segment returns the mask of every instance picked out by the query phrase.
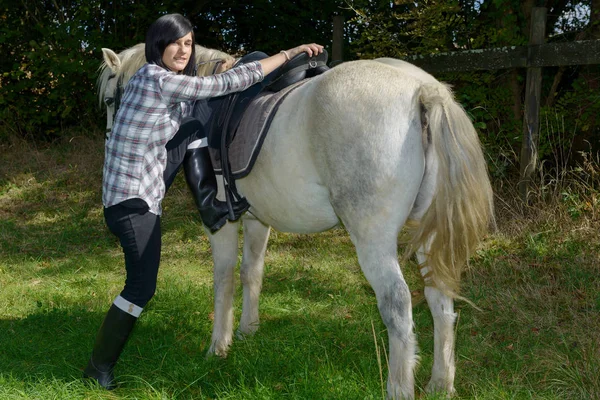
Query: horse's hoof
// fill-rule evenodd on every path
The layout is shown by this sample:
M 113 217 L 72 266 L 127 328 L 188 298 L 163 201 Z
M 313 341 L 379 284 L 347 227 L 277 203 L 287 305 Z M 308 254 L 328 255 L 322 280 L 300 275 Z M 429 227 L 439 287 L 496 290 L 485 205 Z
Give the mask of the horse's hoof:
M 447 399 L 451 398 L 457 393 L 452 383 L 448 383 L 443 381 L 437 381 L 431 380 L 427 385 L 425 390 L 429 394 L 444 394 Z
M 252 336 L 254 334 L 250 333 L 245 333 L 240 330 L 236 330 L 235 334 L 235 338 L 238 340 L 242 341 Z
M 257 331 L 259 326 L 257 322 L 256 324 L 251 324 L 249 325 L 244 329 L 241 328 L 237 329 L 235 335 L 237 340 L 244 340 L 250 337 L 254 336 L 254 335 Z
M 213 344 L 209 349 L 207 352 L 206 357 L 208 359 L 213 357 L 226 358 L 228 354 L 228 348 L 221 348 Z
M 398 384 L 391 384 L 388 380 L 387 389 L 387 397 L 386 395 L 387 400 L 414 400 L 415 398 L 414 394 L 414 390 L 406 387 L 402 387 Z

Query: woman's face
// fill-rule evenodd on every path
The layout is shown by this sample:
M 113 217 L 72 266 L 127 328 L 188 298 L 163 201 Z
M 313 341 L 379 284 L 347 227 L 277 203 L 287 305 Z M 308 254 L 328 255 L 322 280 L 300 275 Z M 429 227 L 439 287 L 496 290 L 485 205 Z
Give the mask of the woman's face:
M 188 63 L 192 53 L 192 47 L 193 43 L 192 36 L 192 31 L 186 35 L 178 39 L 166 47 L 163 53 L 162 60 L 163 64 L 170 70 L 178 73 L 184 70 Z

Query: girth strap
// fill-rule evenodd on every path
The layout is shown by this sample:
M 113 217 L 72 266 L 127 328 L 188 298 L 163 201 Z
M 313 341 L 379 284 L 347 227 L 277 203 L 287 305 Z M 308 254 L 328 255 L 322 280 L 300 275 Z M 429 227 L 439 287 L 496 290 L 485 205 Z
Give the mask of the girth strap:
M 226 101 L 228 102 L 227 111 L 222 129 L 223 137 L 220 144 L 221 162 L 221 167 L 223 179 L 225 195 L 230 220 L 235 220 L 235 215 L 233 209 L 233 201 L 241 198 L 235 184 L 235 181 L 232 176 L 229 160 L 229 145 L 233 139 L 230 135 L 229 123 L 231 122 L 231 117 L 234 107 L 232 106 L 237 100 L 240 94 L 236 93 L 233 93 Z

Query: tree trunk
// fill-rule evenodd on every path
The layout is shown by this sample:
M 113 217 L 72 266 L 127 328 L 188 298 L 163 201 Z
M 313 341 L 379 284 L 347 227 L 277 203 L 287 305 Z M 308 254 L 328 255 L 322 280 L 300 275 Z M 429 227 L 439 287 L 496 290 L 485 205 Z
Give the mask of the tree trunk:
M 514 120 L 518 123 L 518 126 L 522 125 L 522 97 L 521 93 L 522 91 L 522 87 L 518 80 L 519 76 L 519 70 L 515 68 L 511 70 L 510 75 L 510 80 L 509 84 L 511 89 L 512 97 L 512 108 L 513 116 Z

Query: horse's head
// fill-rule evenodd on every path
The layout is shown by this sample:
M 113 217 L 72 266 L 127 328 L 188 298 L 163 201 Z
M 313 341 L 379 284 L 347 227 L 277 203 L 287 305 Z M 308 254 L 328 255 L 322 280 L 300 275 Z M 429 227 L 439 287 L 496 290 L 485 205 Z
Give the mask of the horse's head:
M 100 66 L 100 75 L 98 81 L 98 89 L 99 101 L 106 106 L 107 114 L 106 134 L 108 135 L 112 128 L 115 113 L 118 106 L 118 102 L 120 94 L 118 89 L 119 75 L 119 71 L 121 67 L 121 60 L 115 52 L 107 48 L 102 48 L 104 62 Z

